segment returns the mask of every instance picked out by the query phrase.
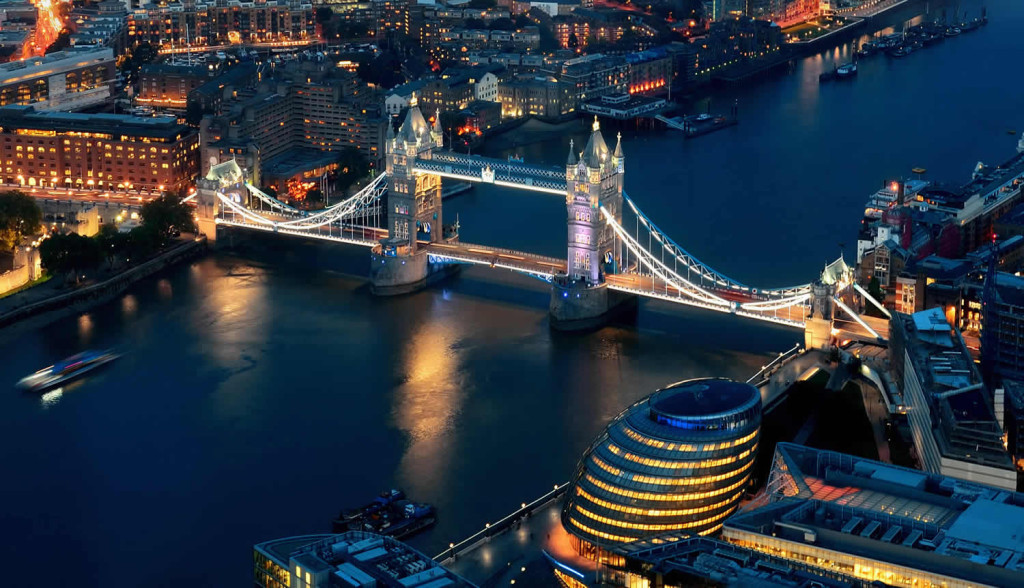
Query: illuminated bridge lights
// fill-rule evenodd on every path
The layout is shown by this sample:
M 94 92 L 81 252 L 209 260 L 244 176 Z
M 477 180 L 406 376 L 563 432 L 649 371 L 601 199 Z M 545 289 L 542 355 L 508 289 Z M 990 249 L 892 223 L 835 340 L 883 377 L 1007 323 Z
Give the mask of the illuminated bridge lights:
M 668 531 L 687 531 L 703 535 L 717 532 L 725 518 L 735 511 L 749 481 L 757 449 L 761 415 L 761 397 L 754 387 L 724 379 L 701 379 L 682 382 L 662 389 L 629 408 L 611 422 L 582 458 L 562 511 L 562 521 L 577 551 L 584 556 L 600 559 L 610 543 L 626 543 Z M 679 426 L 680 422 L 700 426 Z

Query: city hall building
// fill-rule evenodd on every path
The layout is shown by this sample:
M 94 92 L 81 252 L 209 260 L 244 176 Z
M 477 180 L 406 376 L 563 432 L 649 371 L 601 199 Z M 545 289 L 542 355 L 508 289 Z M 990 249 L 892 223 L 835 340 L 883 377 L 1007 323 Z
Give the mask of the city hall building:
M 760 393 L 753 386 L 724 379 L 696 379 L 673 384 L 636 403 L 614 419 L 581 459 L 562 512 L 562 523 L 576 552 L 585 557 L 608 563 L 621 563 L 610 548 L 670 531 L 683 531 L 700 536 L 715 533 L 736 509 L 750 479 L 758 444 L 762 409 Z

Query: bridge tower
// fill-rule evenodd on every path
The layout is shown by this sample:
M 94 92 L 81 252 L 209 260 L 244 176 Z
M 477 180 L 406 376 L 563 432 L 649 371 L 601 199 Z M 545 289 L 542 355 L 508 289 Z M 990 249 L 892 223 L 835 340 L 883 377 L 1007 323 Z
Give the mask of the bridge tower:
M 200 232 L 206 235 L 208 244 L 214 246 L 217 240 L 217 231 L 216 218 L 220 212 L 221 206 L 218 194 L 222 194 L 235 202 L 248 204 L 248 192 L 245 186 L 247 172 L 239 167 L 236 161 L 234 159 L 212 165 L 206 176 L 196 181 L 197 224 Z
M 420 241 L 437 242 L 444 240 L 440 176 L 414 171 L 416 159 L 430 160 L 433 149 L 444 146 L 438 115 L 431 127 L 423 116 L 414 98 L 405 118 L 396 135 L 389 125 L 386 143 L 386 169 L 388 174 L 387 225 L 390 235 L 372 250 L 370 276 L 373 293 L 380 295 L 392 295 L 413 292 L 427 285 L 434 278 L 452 272 L 456 266 L 430 263 L 426 251 L 420 246 Z
M 605 275 L 620 272 L 622 260 L 622 248 L 601 209 L 605 210 L 621 225 L 623 202 L 624 159 L 620 134 L 614 151 L 607 147 L 595 116 L 591 134 L 585 147 L 578 157 L 571 142 L 566 168 L 567 192 L 566 201 L 567 211 L 568 243 L 567 276 L 557 276 L 553 284 L 550 310 L 553 327 L 566 330 L 583 329 L 599 325 L 615 310 L 627 302 L 635 303 L 635 297 L 609 291 L 604 279 Z

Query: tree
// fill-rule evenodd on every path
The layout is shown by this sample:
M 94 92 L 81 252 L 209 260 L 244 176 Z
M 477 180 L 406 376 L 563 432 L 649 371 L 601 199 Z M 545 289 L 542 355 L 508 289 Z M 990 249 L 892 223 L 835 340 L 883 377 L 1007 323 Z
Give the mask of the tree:
M 192 208 L 181 202 L 181 197 L 175 194 L 165 193 L 165 194 L 145 204 L 141 211 L 144 226 L 153 231 L 160 244 L 164 243 L 178 232 L 196 232 L 195 222 Z
M 42 266 L 48 271 L 55 274 L 72 274 L 77 284 L 81 272 L 91 269 L 97 266 L 103 257 L 96 240 L 73 233 L 67 234 L 57 233 L 46 239 L 40 244 L 39 251 Z
M 510 19 L 511 18 L 503 17 L 493 20 L 489 27 L 492 30 L 511 31 L 515 30 L 516 26 L 515 22 Z
M 465 5 L 469 8 L 478 9 L 487 9 L 496 7 L 496 0 L 471 0 Z
M 45 54 L 48 55 L 52 53 L 66 49 L 70 46 L 70 37 L 71 31 L 66 28 L 61 30 L 53 42 L 45 50 Z
M 108 267 L 113 268 L 116 258 L 127 250 L 128 242 L 127 235 L 120 232 L 116 226 L 108 223 L 101 226 L 99 233 L 95 236 L 100 252 L 106 259 L 108 263 Z
M 189 100 L 187 103 L 185 118 L 187 124 L 194 127 L 198 127 L 205 113 L 202 105 L 199 101 L 193 100 Z
M 315 14 L 317 23 L 321 24 L 325 23 L 329 21 L 333 18 L 333 12 L 330 8 L 325 6 L 322 6 L 317 9 Z
M 42 217 L 41 211 L 33 198 L 23 192 L 15 190 L 0 193 L 0 250 L 10 251 L 16 247 L 24 236 L 37 233 L 40 229 Z
M 128 234 L 126 245 L 127 259 L 129 262 L 133 259 L 139 260 L 150 256 L 158 250 L 162 242 L 162 238 L 152 226 L 142 225 L 132 229 Z
M 487 27 L 485 21 L 479 18 L 475 18 L 471 17 L 464 20 L 463 23 L 464 28 L 469 29 L 486 29 Z
M 568 39 L 568 48 L 572 49 L 576 49 L 579 45 L 578 37 L 575 32 L 572 32 Z
M 337 162 L 338 166 L 333 178 L 339 191 L 344 191 L 358 179 L 365 176 L 369 171 L 369 164 L 365 156 L 357 149 L 353 147 L 346 147 L 338 152 Z
M 881 287 L 880 282 L 876 276 L 872 276 L 870 280 L 867 288 L 869 295 L 879 302 L 884 302 L 884 296 Z M 882 313 L 878 312 L 876 308 L 873 304 L 868 303 L 865 307 L 865 313 L 871 316 L 881 316 Z

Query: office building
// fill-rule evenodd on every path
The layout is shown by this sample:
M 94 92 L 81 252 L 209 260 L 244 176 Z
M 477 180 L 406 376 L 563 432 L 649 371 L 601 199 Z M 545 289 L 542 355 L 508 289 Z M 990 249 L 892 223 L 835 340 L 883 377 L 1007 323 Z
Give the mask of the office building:
M 135 99 L 137 104 L 159 108 L 185 110 L 191 92 L 220 73 L 223 67 L 218 63 L 183 64 L 179 63 L 160 63 L 141 66 L 139 74 L 138 93 Z
M 31 106 L 9 106 L 0 108 L 0 149 L 3 165 L 1 176 L 3 184 L 109 190 L 175 191 L 189 187 L 197 172 L 199 139 L 197 131 L 170 118 L 137 117 L 124 115 L 38 112 Z
M 848 578 L 851 584 L 958 588 L 972 586 L 1017 586 L 1024 575 L 1024 494 L 928 472 L 923 472 L 839 453 L 780 442 L 777 446 L 772 469 L 763 495 L 725 522 L 721 538 L 736 545 Z
M 347 533 L 298 536 L 263 542 L 254 546 L 254 584 L 261 588 L 363 588 L 367 587 L 388 588 L 472 588 L 474 585 L 441 566 L 420 552 L 395 539 L 361 531 L 351 531 Z
M 76 7 L 71 14 L 70 20 L 75 23 L 74 29 L 70 36 L 70 42 L 73 48 L 79 49 L 91 46 L 96 47 L 108 47 L 112 49 L 116 58 L 125 54 L 128 44 L 127 25 L 128 13 L 123 3 L 116 0 L 103 0 L 95 3 Z
M 606 56 L 602 54 L 591 54 L 567 60 L 557 67 L 546 72 L 562 82 L 567 83 L 573 88 L 574 97 L 581 102 L 608 94 L 619 94 L 627 92 L 630 78 L 630 67 L 623 56 Z
M 328 63 L 297 61 L 279 69 L 254 88 L 236 91 L 224 99 L 219 114 L 204 116 L 201 126 L 203 141 L 202 168 L 204 172 L 216 163 L 236 159 L 247 169 L 255 185 L 270 185 L 271 176 L 284 183 L 293 178 L 306 180 L 320 176 L 336 167 L 337 153 L 348 146 L 357 149 L 372 166 L 382 163 L 388 120 L 384 113 L 382 95 L 361 82 L 356 75 Z
M 573 113 L 577 110 L 578 102 L 573 93 L 573 86 L 567 83 L 561 82 L 550 76 L 539 75 L 521 78 L 502 83 L 498 90 L 498 100 L 501 104 L 502 118 L 519 118 L 525 116 L 534 116 L 549 120 L 557 120 Z
M 607 563 L 617 562 L 608 549 L 672 530 L 707 536 L 721 528 L 723 520 L 735 511 L 749 481 L 758 443 L 762 410 L 760 393 L 752 386 L 723 379 L 699 379 L 678 383 L 660 390 L 631 406 L 613 420 L 582 457 L 567 495 L 561 518 L 574 549 L 582 556 Z
M 131 43 L 147 42 L 157 46 L 210 46 L 243 43 L 259 43 L 274 42 L 285 46 L 289 44 L 302 45 L 317 39 L 312 3 L 301 0 L 262 0 L 255 2 L 242 2 L 238 0 L 221 0 L 214 2 L 200 2 L 159 6 L 149 5 L 145 8 L 132 11 L 128 16 L 127 33 Z
M 747 0 L 746 16 L 761 20 L 775 22 L 781 27 L 787 27 L 810 19 L 819 15 L 820 7 L 820 0 Z
M 851 582 L 843 575 L 708 537 L 691 535 L 685 532 L 668 532 L 609 549 L 622 564 L 614 566 L 587 566 L 581 561 L 561 561 L 555 556 L 549 555 L 555 577 L 564 585 L 574 588 L 626 588 L 712 586 L 741 586 L 803 588 L 851 588 Z
M 111 98 L 111 88 L 116 76 L 115 58 L 113 50 L 109 48 L 60 51 L 41 57 L 34 57 L 24 60 L 0 64 L 0 106 L 18 104 L 25 105 L 32 104 L 39 110 L 52 110 L 67 111 L 84 108 L 103 103 Z
M 1016 473 L 1003 445 L 1001 428 L 995 414 L 992 399 L 959 332 L 950 326 L 942 309 L 935 308 L 910 315 L 895 313 L 890 322 L 890 352 L 892 375 L 903 396 L 916 451 L 922 469 L 926 472 L 950 476 L 1012 490 L 1016 488 Z
M 972 311 L 980 314 L 982 334 L 981 358 L 985 369 L 996 378 L 1024 381 L 1024 310 L 1024 278 L 1009 273 L 997 272 L 993 283 L 987 284 L 981 297 L 981 311 Z

